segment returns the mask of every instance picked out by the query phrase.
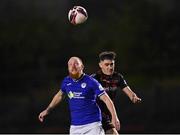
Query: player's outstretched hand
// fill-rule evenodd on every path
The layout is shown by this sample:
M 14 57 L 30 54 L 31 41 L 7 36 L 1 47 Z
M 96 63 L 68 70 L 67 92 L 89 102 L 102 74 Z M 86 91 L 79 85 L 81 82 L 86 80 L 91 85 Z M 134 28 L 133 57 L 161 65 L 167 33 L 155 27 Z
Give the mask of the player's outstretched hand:
M 40 122 L 43 122 L 44 121 L 44 117 L 49 114 L 48 113 L 48 112 L 49 111 L 45 110 L 40 113 L 38 119 L 39 117 Z
M 133 95 L 132 102 L 135 103 L 141 103 L 141 98 L 140 98 L 135 95 L 134 97 Z

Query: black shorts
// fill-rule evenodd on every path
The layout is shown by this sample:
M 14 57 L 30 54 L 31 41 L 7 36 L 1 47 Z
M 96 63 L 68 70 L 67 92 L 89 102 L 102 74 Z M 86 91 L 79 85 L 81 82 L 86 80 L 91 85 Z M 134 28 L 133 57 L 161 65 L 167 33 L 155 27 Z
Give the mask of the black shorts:
M 105 132 L 110 129 L 115 128 L 111 121 L 108 119 L 102 118 L 102 126 L 105 131 Z

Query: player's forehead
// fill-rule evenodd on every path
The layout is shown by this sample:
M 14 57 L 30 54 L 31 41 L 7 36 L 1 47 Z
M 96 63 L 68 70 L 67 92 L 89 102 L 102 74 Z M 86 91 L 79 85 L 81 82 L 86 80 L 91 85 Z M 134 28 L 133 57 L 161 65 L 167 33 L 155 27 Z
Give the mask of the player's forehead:
M 114 63 L 114 60 L 106 59 L 102 61 L 101 62 L 101 63 L 106 64 L 110 64 Z
M 68 64 L 72 64 L 77 63 L 78 64 L 82 64 L 81 60 L 79 59 L 81 58 L 75 57 L 71 57 L 68 62 Z

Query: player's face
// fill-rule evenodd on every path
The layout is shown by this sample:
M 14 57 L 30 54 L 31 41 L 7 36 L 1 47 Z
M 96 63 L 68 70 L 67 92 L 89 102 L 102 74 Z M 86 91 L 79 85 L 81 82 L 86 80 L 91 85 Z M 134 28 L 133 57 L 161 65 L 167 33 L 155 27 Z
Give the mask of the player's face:
M 107 75 L 112 75 L 114 72 L 115 63 L 114 60 L 108 60 L 104 59 L 106 60 L 100 61 L 99 65 L 103 73 Z
M 83 65 L 81 61 L 77 58 L 71 58 L 68 62 L 68 68 L 69 74 L 72 78 L 77 79 L 82 75 L 83 71 Z

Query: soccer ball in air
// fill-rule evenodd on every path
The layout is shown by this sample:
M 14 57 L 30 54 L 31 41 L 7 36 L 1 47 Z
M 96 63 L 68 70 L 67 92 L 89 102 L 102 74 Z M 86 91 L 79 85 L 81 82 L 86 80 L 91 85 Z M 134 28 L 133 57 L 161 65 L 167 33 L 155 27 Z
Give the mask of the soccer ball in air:
M 81 6 L 75 6 L 71 9 L 70 9 L 68 14 L 68 18 L 71 24 L 72 23 L 74 25 L 81 24 L 85 22 L 87 20 L 88 16 L 86 9 Z

